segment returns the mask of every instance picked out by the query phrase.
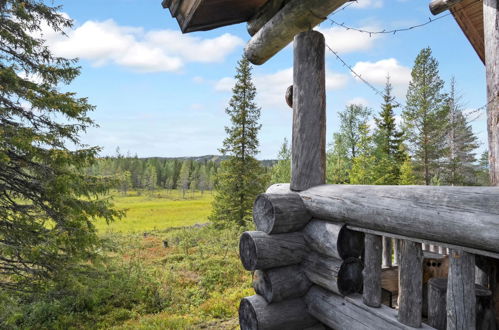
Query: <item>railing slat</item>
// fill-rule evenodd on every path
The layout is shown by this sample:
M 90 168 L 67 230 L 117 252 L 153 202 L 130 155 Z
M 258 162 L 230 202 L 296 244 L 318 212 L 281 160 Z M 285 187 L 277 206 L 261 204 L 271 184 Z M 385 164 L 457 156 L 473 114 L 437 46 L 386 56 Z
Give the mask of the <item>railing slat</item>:
M 457 329 L 470 330 L 475 329 L 476 317 L 475 276 L 475 255 L 466 252 L 457 250 L 451 250 L 450 257 L 450 263 L 447 287 L 447 329 Z
M 380 307 L 382 294 L 381 285 L 381 273 L 382 251 L 382 237 L 377 235 L 367 234 L 365 236 L 365 248 L 363 278 L 363 303 L 371 307 Z
M 422 265 L 423 255 L 420 243 L 404 240 L 401 244 L 400 250 L 401 254 L 399 269 L 399 305 L 398 318 L 401 323 L 413 327 L 420 327 L 422 320 L 422 282 L 423 278 L 422 269 Z

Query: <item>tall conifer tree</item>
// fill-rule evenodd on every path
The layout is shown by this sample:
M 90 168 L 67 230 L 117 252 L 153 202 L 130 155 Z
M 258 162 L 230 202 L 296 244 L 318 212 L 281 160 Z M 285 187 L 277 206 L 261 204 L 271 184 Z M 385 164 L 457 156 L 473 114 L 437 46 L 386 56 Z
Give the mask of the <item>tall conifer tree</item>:
M 54 279 L 80 266 L 81 260 L 88 261 L 95 253 L 99 242 L 92 219 L 103 218 L 109 221 L 121 214 L 110 209 L 107 201 L 100 198 L 101 194 L 107 191 L 108 183 L 100 178 L 88 176 L 85 171 L 94 161 L 99 148 L 86 146 L 80 142 L 79 134 L 94 124 L 87 114 L 94 108 L 83 98 L 79 98 L 73 93 L 60 91 L 61 87 L 69 83 L 78 76 L 79 70 L 74 61 L 54 56 L 40 37 L 42 24 L 46 24 L 56 32 L 71 27 L 73 22 L 60 13 L 60 8 L 48 6 L 46 1 L 32 0 L 0 0 L 0 211 L 0 287 L 18 290 Z
M 430 48 L 423 48 L 416 58 L 411 74 L 412 78 L 409 85 L 406 98 L 406 106 L 402 114 L 405 130 L 410 146 L 411 155 L 414 162 L 414 167 L 415 173 L 420 180 L 427 185 L 430 185 L 432 178 L 439 175 L 439 171 L 445 152 L 446 145 L 447 119 L 448 108 L 445 103 L 446 96 L 443 93 L 444 81 L 439 77 L 438 62 L 433 56 Z
M 231 121 L 231 126 L 225 128 L 227 136 L 220 151 L 224 156 L 229 156 L 227 160 L 223 161 L 217 175 L 218 179 L 212 213 L 209 219 L 221 226 L 234 223 L 240 226 L 247 226 L 252 220 L 252 208 L 255 197 L 265 189 L 266 180 L 264 170 L 260 163 L 255 157 L 258 152 L 258 133 L 261 127 L 258 121 L 260 117 L 260 108 L 255 104 L 256 89 L 252 81 L 251 67 L 249 61 L 243 57 L 238 63 L 235 85 L 232 90 L 233 94 L 226 111 Z
M 460 101 L 460 97 L 457 95 L 455 79 L 453 77 L 451 80 L 449 96 L 447 101 L 449 110 L 448 119 L 449 126 L 447 138 L 447 152 L 444 182 L 449 185 L 469 185 L 476 184 L 476 156 L 474 151 L 478 148 L 478 139 L 473 132 L 471 127 L 463 113 Z
M 398 107 L 392 94 L 392 87 L 389 75 L 386 80 L 385 88 L 383 98 L 384 102 L 381 106 L 379 117 L 375 118 L 376 128 L 374 140 L 376 147 L 375 153 L 377 161 L 376 170 L 377 184 L 397 184 L 400 176 L 400 169 L 406 157 L 403 151 L 403 132 L 398 130 L 396 124 L 395 119 L 394 108 Z

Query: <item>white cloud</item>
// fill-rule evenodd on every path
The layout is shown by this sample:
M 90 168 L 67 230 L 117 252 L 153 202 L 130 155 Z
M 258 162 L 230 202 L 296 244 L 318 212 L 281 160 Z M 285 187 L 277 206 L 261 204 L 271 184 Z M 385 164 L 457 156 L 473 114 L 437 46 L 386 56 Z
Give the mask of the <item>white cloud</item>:
M 293 68 L 289 68 L 270 74 L 262 74 L 254 76 L 254 82 L 257 89 L 257 100 L 258 105 L 264 108 L 269 107 L 287 107 L 284 99 L 286 90 L 293 82 Z M 346 75 L 333 72 L 326 70 L 326 89 L 329 90 L 339 89 L 343 87 L 347 84 L 349 77 Z M 225 77 L 216 82 L 214 89 L 220 91 L 231 91 L 232 88 L 235 82 L 234 78 Z
M 47 40 L 47 44 L 56 55 L 66 57 L 77 57 L 91 61 L 93 65 L 99 66 L 111 63 L 127 67 L 140 72 L 153 72 L 178 71 L 188 62 L 220 62 L 237 47 L 242 45 L 243 41 L 239 38 L 227 33 L 215 38 L 205 39 L 182 34 L 178 31 L 164 30 L 146 31 L 142 28 L 130 27 L 118 25 L 115 21 L 110 19 L 105 21 L 87 21 L 74 30 L 66 31 L 67 37 L 53 32 L 47 27 L 43 29 L 43 36 Z
M 318 31 L 324 34 L 326 40 L 326 44 L 329 46 L 335 51 L 339 53 L 346 53 L 369 50 L 374 46 L 375 41 L 381 38 L 380 34 L 369 35 L 368 33 L 364 33 L 349 29 L 351 30 L 338 26 L 327 28 L 317 28 Z M 379 30 L 379 28 L 372 26 L 363 26 L 358 28 L 360 29 L 370 31 Z
M 370 83 L 383 86 L 386 82 L 387 75 L 390 75 L 390 80 L 394 89 L 394 95 L 400 98 L 404 96 L 408 85 L 411 79 L 411 69 L 402 65 L 394 58 L 390 58 L 374 62 L 358 62 L 353 66 L 353 70 Z
M 216 91 L 223 91 L 228 92 L 226 91 L 231 91 L 235 83 L 235 79 L 231 77 L 225 77 L 216 82 L 215 87 L 214 87 Z
M 369 105 L 369 101 L 367 99 L 360 97 L 356 97 L 346 102 L 347 105 L 358 104 L 365 106 L 367 106 Z
M 374 8 L 379 8 L 383 6 L 383 1 L 381 0 L 358 0 L 353 4 L 352 4 L 351 8 L 361 9 Z

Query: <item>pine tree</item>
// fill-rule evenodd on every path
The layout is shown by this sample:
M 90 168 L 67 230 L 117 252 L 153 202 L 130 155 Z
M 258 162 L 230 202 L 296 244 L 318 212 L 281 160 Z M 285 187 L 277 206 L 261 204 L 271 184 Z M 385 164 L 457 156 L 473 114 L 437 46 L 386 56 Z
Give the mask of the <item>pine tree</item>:
M 438 65 L 437 61 L 432 55 L 430 48 L 423 48 L 416 58 L 414 66 L 411 73 L 412 78 L 409 85 L 406 98 L 406 106 L 402 114 L 406 134 L 410 145 L 411 155 L 414 162 L 415 172 L 418 178 L 427 185 L 430 185 L 431 181 L 434 176 L 438 176 L 441 169 L 441 162 L 442 158 L 445 153 L 445 140 L 446 132 L 448 128 L 446 124 L 448 109 L 445 103 L 445 96 L 442 91 L 444 83 L 439 76 Z
M 374 136 L 377 162 L 376 169 L 377 184 L 397 184 L 400 174 L 400 168 L 405 159 L 405 156 L 402 151 L 403 136 L 403 132 L 398 130 L 396 126 L 394 110 L 398 105 L 394 104 L 394 98 L 392 95 L 392 86 L 390 82 L 390 78 L 388 75 L 386 82 L 383 99 L 384 99 L 378 118 L 375 118 L 376 127 L 375 138 Z
M 190 169 L 190 165 L 188 160 L 184 160 L 184 161 L 181 166 L 180 172 L 177 184 L 177 187 L 181 189 L 182 191 L 182 198 L 185 198 L 185 193 L 189 188 Z
M 258 133 L 261 127 L 258 122 L 260 115 L 260 109 L 255 103 L 256 89 L 252 81 L 251 69 L 249 61 L 243 57 L 238 63 L 235 85 L 232 90 L 233 94 L 226 109 L 231 121 L 231 126 L 225 128 L 227 136 L 220 151 L 223 155 L 228 156 L 227 160 L 223 161 L 217 176 L 216 192 L 213 204 L 213 209 L 210 220 L 220 226 L 231 224 L 236 224 L 240 226 L 246 226 L 251 222 L 252 214 L 252 208 L 255 197 L 265 189 L 266 180 L 264 170 L 259 162 L 255 157 L 258 152 Z
M 80 262 L 89 260 L 96 255 L 96 247 L 101 245 L 92 220 L 100 218 L 110 221 L 122 213 L 110 209 L 110 204 L 99 197 L 108 190 L 109 180 L 85 175 L 85 169 L 93 165 L 99 148 L 86 146 L 79 141 L 79 134 L 94 124 L 87 114 L 94 109 L 85 98 L 77 98 L 75 93 L 59 91 L 62 87 L 80 75 L 74 61 L 54 56 L 39 37 L 42 24 L 46 24 L 58 33 L 73 23 L 60 13 L 60 7 L 51 7 L 40 0 L 0 0 L 0 215 L 0 287 L 17 290 L 43 283 L 82 266 Z
M 471 185 L 476 184 L 476 157 L 474 152 L 478 147 L 478 139 L 474 134 L 471 127 L 462 111 L 462 107 L 460 103 L 460 97 L 457 95 L 455 79 L 453 77 L 451 80 L 449 96 L 447 101 L 449 110 L 448 119 L 449 127 L 447 137 L 447 154 L 444 182 L 448 185 Z
M 272 167 L 271 172 L 271 184 L 278 183 L 286 183 L 290 182 L 291 178 L 291 149 L 289 148 L 287 139 L 285 138 L 278 155 L 278 162 Z

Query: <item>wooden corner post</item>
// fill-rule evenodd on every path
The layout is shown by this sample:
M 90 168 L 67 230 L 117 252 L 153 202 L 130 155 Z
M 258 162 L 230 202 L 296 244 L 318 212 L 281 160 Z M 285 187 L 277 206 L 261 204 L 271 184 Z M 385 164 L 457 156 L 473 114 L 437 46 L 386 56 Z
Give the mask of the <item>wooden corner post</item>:
M 326 129 L 326 105 L 325 82 L 325 40 L 323 35 L 316 31 L 308 31 L 297 34 L 294 39 L 293 108 L 292 159 L 291 190 L 300 191 L 325 183 L 326 155 L 325 151 Z
M 489 154 L 490 180 L 492 186 L 499 186 L 499 23 L 498 0 L 483 0 L 483 7 L 484 31 L 485 56 L 487 91 L 487 96 L 488 104 L 487 108 L 488 120 L 488 138 Z

